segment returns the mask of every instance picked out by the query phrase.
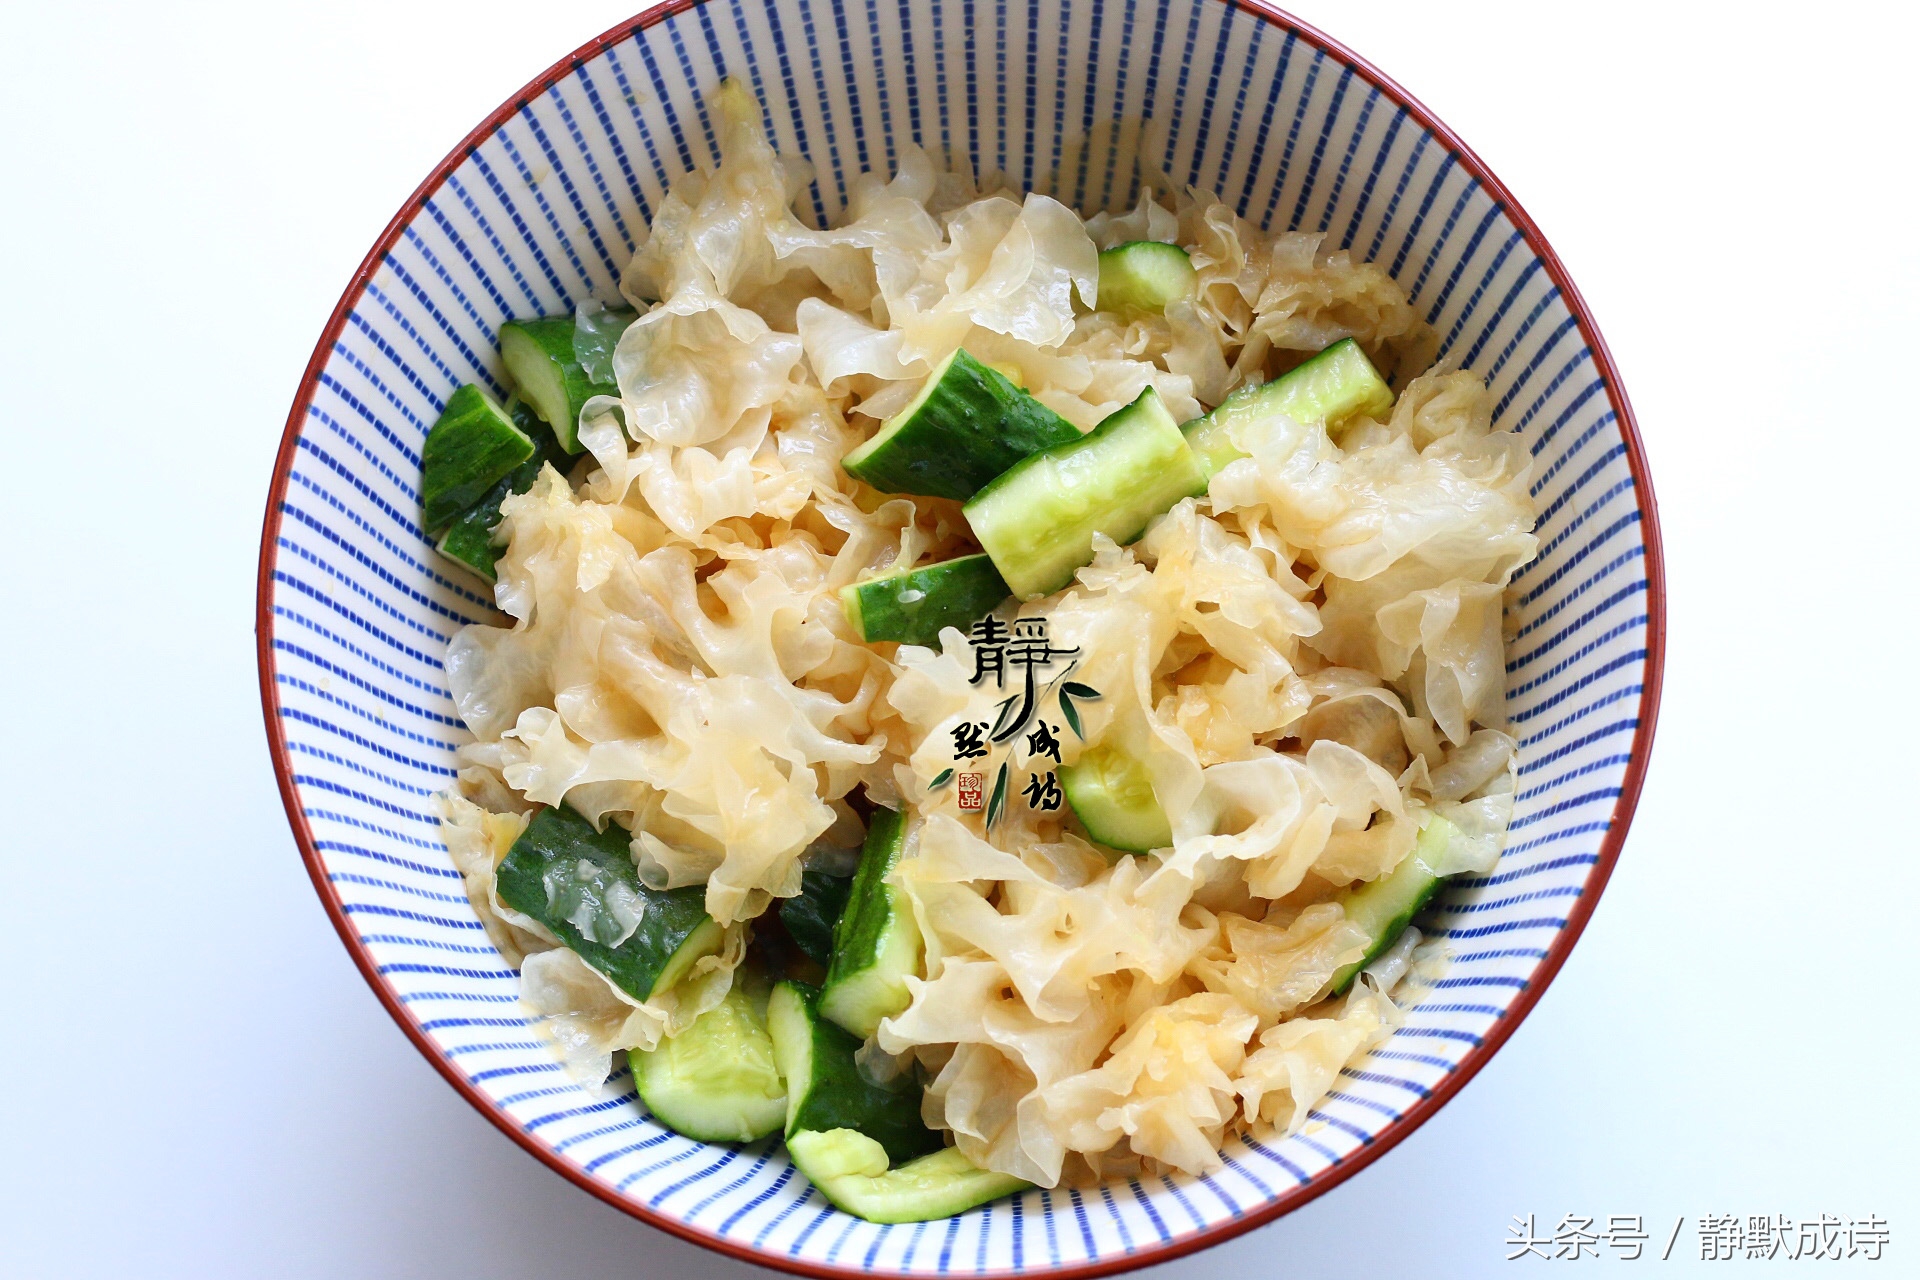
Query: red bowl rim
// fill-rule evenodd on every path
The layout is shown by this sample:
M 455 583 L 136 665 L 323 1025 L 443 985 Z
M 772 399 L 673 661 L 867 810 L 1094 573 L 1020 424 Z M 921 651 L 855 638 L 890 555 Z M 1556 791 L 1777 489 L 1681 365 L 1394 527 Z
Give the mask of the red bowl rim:
M 1556 284 L 1598 366 L 1623 437 L 1640 510 L 1648 591 L 1647 659 L 1630 759 L 1595 866 L 1534 976 L 1489 1032 L 1439 1084 L 1367 1144 L 1307 1183 L 1280 1194 L 1253 1211 L 1162 1245 L 1086 1263 L 1020 1270 L 1058 1280 L 1081 1280 L 1169 1262 L 1279 1219 L 1353 1177 L 1421 1126 L 1468 1083 L 1517 1029 L 1559 971 L 1587 924 L 1618 859 L 1644 782 L 1659 709 L 1665 650 L 1665 577 L 1656 501 L 1636 420 L 1610 352 L 1580 292 L 1537 225 L 1482 159 L 1413 95 L 1346 46 L 1264 0 L 1217 0 L 1260 18 L 1356 69 L 1450 149 L 1511 218 Z M 299 437 L 318 379 L 353 306 L 406 227 L 454 169 L 532 100 L 611 46 L 705 0 L 663 0 L 585 43 L 546 69 L 485 119 L 442 159 L 392 218 L 343 291 L 302 376 L 277 453 L 264 519 L 257 578 L 256 649 L 265 726 L 278 785 L 293 834 L 321 903 L 368 985 L 407 1037 L 461 1096 L 530 1155 L 586 1191 L 655 1228 L 739 1260 L 822 1280 L 849 1276 L 913 1276 L 918 1274 L 831 1266 L 763 1251 L 706 1232 L 615 1192 L 527 1133 L 463 1077 L 379 975 L 370 954 L 361 946 L 322 861 L 296 791 L 280 711 L 272 635 L 273 574 L 283 502 Z M 980 1274 L 1010 1277 L 1010 1270 Z

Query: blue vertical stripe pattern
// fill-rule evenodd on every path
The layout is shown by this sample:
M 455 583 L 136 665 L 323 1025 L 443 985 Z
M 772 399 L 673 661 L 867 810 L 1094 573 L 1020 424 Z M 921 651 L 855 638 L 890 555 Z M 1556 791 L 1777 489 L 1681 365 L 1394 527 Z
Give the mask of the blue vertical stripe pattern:
M 1488 1041 L 1534 984 L 1571 912 L 1588 899 L 1633 768 L 1644 690 L 1657 683 L 1652 523 L 1618 397 L 1545 255 L 1467 160 L 1361 66 L 1256 12 L 1213 0 L 705 0 L 591 48 L 511 106 L 410 209 L 347 301 L 291 424 L 263 572 L 263 660 L 297 824 L 369 967 L 441 1058 L 513 1129 L 615 1197 L 772 1260 L 858 1273 L 979 1273 L 1144 1257 L 1249 1214 L 1377 1144 Z M 514 978 L 476 926 L 439 839 L 430 796 L 449 778 L 460 731 L 441 665 L 448 636 L 487 612 L 486 598 L 439 563 L 418 522 L 419 449 L 445 395 L 464 379 L 503 386 L 495 339 L 502 321 L 614 294 L 618 270 L 675 176 L 712 159 L 718 139 L 703 99 L 728 72 L 751 81 L 777 146 L 814 164 L 811 217 L 833 220 L 863 164 L 886 166 L 911 142 L 1013 174 L 1088 211 L 1131 203 L 1145 170 L 1211 184 L 1246 216 L 1272 228 L 1304 227 L 1391 269 L 1458 358 L 1489 379 L 1502 425 L 1517 428 L 1533 453 L 1543 555 L 1516 582 L 1507 708 L 1523 744 L 1513 836 L 1496 872 L 1451 887 L 1422 925 L 1454 941 L 1454 961 L 1392 1040 L 1350 1067 L 1294 1138 L 1231 1144 L 1217 1173 L 1029 1194 L 942 1223 L 880 1227 L 840 1215 L 792 1171 L 778 1145 L 710 1146 L 669 1133 L 649 1116 L 621 1075 L 598 1100 L 571 1086 L 517 1010 Z

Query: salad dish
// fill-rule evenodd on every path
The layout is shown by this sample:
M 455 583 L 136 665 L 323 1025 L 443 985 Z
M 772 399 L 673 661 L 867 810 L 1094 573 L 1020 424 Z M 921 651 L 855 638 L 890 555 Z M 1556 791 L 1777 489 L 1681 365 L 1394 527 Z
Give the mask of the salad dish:
M 674 181 L 610 293 L 500 328 L 500 386 L 460 386 L 424 439 L 420 521 L 444 558 L 486 584 L 503 615 L 452 635 L 445 674 L 469 741 L 436 804 L 473 908 L 519 980 L 519 998 L 574 1080 L 597 1092 L 623 1063 L 654 1119 L 703 1142 L 783 1141 L 791 1161 L 834 1206 L 875 1223 L 942 1219 L 1011 1192 L 1221 1170 L 1230 1138 L 1273 1141 L 1299 1130 L 1346 1066 L 1400 1026 L 1404 1000 L 1444 977 L 1450 949 L 1412 922 L 1449 878 L 1493 872 L 1514 810 L 1516 746 L 1506 715 L 1506 588 L 1537 551 L 1533 455 L 1494 419 L 1482 374 L 1435 358 L 1439 338 L 1391 275 L 1308 232 L 1263 232 L 1205 190 L 1149 172 L 1131 207 L 1087 216 L 955 156 L 905 144 L 891 171 L 857 175 L 843 215 L 819 226 L 796 204 L 812 173 L 768 143 L 752 92 L 730 79 L 711 95 L 721 159 Z

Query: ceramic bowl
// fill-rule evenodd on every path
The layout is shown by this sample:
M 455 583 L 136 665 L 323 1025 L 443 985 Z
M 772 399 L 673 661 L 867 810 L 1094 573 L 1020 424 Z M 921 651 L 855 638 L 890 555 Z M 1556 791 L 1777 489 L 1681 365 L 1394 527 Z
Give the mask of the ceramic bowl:
M 297 393 L 273 475 L 260 559 L 258 633 L 261 684 L 273 760 L 297 841 L 325 907 L 378 998 L 447 1081 L 514 1140 L 571 1181 L 653 1225 L 734 1256 L 800 1273 L 1102 1273 L 1165 1260 L 1276 1218 L 1362 1169 L 1429 1117 L 1487 1061 L 1539 997 L 1580 933 L 1619 853 L 1650 748 L 1661 668 L 1662 580 L 1653 497 L 1629 405 L 1595 324 L 1549 245 L 1504 187 L 1458 138 L 1383 74 L 1321 34 L 1251 0 L 672 0 L 587 43 L 487 118 L 425 180 L 373 246 L 326 325 Z M 672 1134 L 647 1115 L 623 1073 L 600 1101 L 571 1084 L 518 1008 L 515 976 L 487 942 L 443 846 L 432 807 L 462 736 L 441 665 L 450 634 L 489 615 L 490 599 L 438 561 L 418 522 L 420 444 L 447 395 L 464 381 L 501 384 L 496 333 L 505 318 L 558 311 L 614 280 L 637 233 L 675 175 L 713 159 L 717 137 L 703 100 L 725 74 L 749 81 L 779 149 L 811 158 L 819 180 L 802 198 L 830 217 L 860 169 L 887 169 L 906 138 L 961 152 L 1086 211 L 1129 199 L 1138 152 L 1272 228 L 1310 228 L 1387 266 L 1466 365 L 1490 381 L 1501 426 L 1517 430 L 1536 456 L 1542 554 L 1516 581 L 1519 634 L 1510 646 L 1508 709 L 1521 742 L 1519 807 L 1497 872 L 1450 888 L 1422 926 L 1451 940 L 1453 966 L 1388 1043 L 1349 1068 L 1301 1133 L 1277 1142 L 1233 1141 L 1220 1173 L 1029 1193 L 940 1222 L 878 1227 L 836 1212 L 793 1171 L 778 1145 L 711 1146 Z

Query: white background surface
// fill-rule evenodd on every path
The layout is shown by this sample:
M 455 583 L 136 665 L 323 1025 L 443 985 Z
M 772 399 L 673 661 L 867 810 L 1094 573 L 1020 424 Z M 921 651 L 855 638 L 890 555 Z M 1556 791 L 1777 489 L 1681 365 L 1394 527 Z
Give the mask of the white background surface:
M 0 1273 L 24 1277 L 744 1277 L 760 1274 L 643 1227 L 545 1171 L 467 1107 L 411 1048 L 359 979 L 316 902 L 286 826 L 264 749 L 252 651 L 253 569 L 270 464 L 302 366 L 351 269 L 413 187 L 466 130 L 550 62 L 629 14 L 631 0 L 303 0 L 300 4 L 7 4 L 0 18 L 0 404 L 7 485 L 0 503 L 0 775 L 11 803 L 0 852 L 12 1010 L 0 1048 Z M 1916 907 L 1915 563 L 1920 487 L 1913 371 L 1920 331 L 1911 8 L 1720 6 L 1296 0 L 1295 10 L 1399 79 L 1478 149 L 1549 235 L 1594 308 L 1637 406 L 1660 499 L 1671 580 L 1670 655 L 1654 765 L 1619 869 L 1571 962 L 1509 1045 L 1440 1115 L 1372 1169 L 1283 1221 L 1153 1276 L 1527 1275 L 1547 1263 L 1502 1261 L 1512 1215 L 1642 1213 L 1655 1237 L 1689 1216 L 1672 1260 L 1581 1264 L 1665 1271 L 1698 1266 L 1694 1218 L 1710 1213 L 1889 1218 L 1886 1274 L 1920 1274 L 1913 920 Z

